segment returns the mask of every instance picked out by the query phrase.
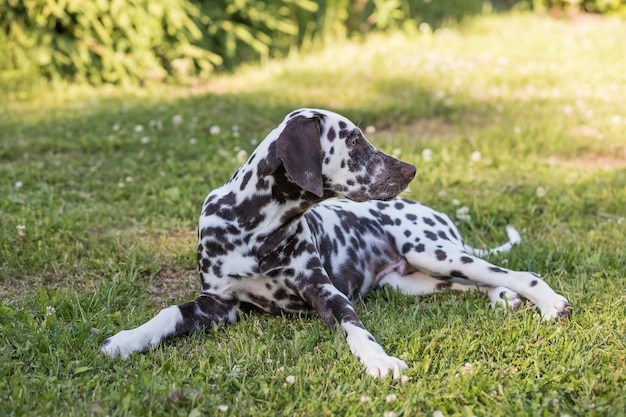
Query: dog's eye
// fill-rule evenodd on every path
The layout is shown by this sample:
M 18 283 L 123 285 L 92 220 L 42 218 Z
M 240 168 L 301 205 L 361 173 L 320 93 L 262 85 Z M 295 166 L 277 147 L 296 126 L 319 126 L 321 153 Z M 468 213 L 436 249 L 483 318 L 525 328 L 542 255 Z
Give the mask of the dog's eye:
M 354 135 L 350 137 L 349 137 L 347 141 L 349 146 L 352 147 L 356 146 L 358 142 L 358 135 Z

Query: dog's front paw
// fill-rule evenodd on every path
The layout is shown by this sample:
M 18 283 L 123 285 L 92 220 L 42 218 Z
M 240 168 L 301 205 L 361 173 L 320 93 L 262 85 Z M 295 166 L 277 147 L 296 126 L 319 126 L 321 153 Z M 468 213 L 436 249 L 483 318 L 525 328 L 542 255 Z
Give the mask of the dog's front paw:
M 132 353 L 144 351 L 155 347 L 158 341 L 153 341 L 146 335 L 142 332 L 135 329 L 131 330 L 124 330 L 105 340 L 100 347 L 100 351 L 113 358 L 120 357 L 123 359 L 127 359 Z
M 387 378 L 390 374 L 395 379 L 401 378 L 402 371 L 408 369 L 408 365 L 403 361 L 397 358 L 386 355 L 382 356 L 379 356 L 362 361 L 366 367 L 366 371 L 369 376 L 382 379 Z
M 540 308 L 543 320 L 548 321 L 558 319 L 567 319 L 571 318 L 572 312 L 572 307 L 568 301 L 563 296 L 558 296 L 550 305 L 544 306 Z

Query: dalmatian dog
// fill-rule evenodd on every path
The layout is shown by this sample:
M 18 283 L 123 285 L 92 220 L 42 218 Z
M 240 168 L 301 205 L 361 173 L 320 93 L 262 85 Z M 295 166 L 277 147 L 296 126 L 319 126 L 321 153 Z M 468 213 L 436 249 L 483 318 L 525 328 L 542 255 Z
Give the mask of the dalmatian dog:
M 388 285 L 406 294 L 419 295 L 449 289 L 464 290 L 477 289 L 487 293 L 492 303 L 518 308 L 522 296 L 537 305 L 544 320 L 571 316 L 570 304 L 535 273 L 510 270 L 490 264 L 479 257 L 490 252 L 476 250 L 464 245 L 458 230 L 448 217 L 416 202 L 397 197 L 415 176 L 417 168 L 376 150 L 351 121 L 333 112 L 314 109 L 300 109 L 289 114 L 265 139 L 225 185 L 209 193 L 203 205 L 199 222 L 197 255 L 202 291 L 194 301 L 163 309 L 152 319 L 136 328 L 120 332 L 102 342 L 101 351 L 112 357 L 126 358 L 132 353 L 155 348 L 159 341 L 236 322 L 239 308 L 251 307 L 276 315 L 316 311 L 330 328 L 340 327 L 352 352 L 371 376 L 399 378 L 408 365 L 402 360 L 388 355 L 367 330 L 356 313 L 353 304 L 374 288 Z M 490 251 L 505 251 L 520 240 L 514 228 L 508 228 L 509 242 Z

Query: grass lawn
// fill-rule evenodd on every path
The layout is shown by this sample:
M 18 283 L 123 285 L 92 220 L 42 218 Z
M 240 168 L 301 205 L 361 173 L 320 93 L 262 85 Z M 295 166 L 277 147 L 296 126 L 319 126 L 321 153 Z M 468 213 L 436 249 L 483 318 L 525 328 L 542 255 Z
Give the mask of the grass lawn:
M 214 77 L 191 88 L 163 87 L 132 91 L 70 87 L 22 97 L 13 93 L 0 104 L 0 415 L 275 416 L 362 415 L 385 416 L 512 416 L 617 415 L 626 410 L 626 24 L 584 17 L 571 21 L 512 15 L 477 19 L 458 29 L 372 37 L 366 41 L 331 45 L 317 53 L 242 69 L 234 75 Z M 236 326 L 162 344 L 153 352 L 115 361 L 97 352 L 103 338 L 142 323 L 164 306 L 193 299 L 199 287 L 195 264 L 196 226 L 201 204 L 209 190 L 225 182 L 246 156 L 289 110 L 302 106 L 332 108 L 368 129 L 373 144 L 418 166 L 418 174 L 406 194 L 451 215 L 466 206 L 471 219 L 457 221 L 469 245 L 490 247 L 505 240 L 504 226 L 509 223 L 520 229 L 524 241 L 509 254 L 491 257 L 495 263 L 538 272 L 575 306 L 572 321 L 544 324 L 531 304 L 509 315 L 489 309 L 484 295 L 444 293 L 417 299 L 385 290 L 375 292 L 356 307 L 364 323 L 391 355 L 404 359 L 410 366 L 404 382 L 368 378 L 339 333 L 329 331 L 318 317 L 274 318 L 259 314 L 244 315 Z

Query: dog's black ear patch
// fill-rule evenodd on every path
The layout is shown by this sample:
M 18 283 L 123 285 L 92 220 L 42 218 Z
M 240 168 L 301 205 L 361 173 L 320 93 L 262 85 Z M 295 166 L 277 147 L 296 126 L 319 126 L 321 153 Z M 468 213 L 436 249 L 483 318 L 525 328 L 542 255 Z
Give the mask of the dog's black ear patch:
M 301 188 L 314 194 L 319 197 L 323 197 L 322 161 L 323 157 L 320 136 L 320 120 L 317 116 L 311 117 L 297 116 L 290 120 L 280 134 L 276 143 L 276 157 L 281 160 L 290 178 Z

